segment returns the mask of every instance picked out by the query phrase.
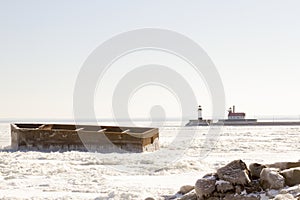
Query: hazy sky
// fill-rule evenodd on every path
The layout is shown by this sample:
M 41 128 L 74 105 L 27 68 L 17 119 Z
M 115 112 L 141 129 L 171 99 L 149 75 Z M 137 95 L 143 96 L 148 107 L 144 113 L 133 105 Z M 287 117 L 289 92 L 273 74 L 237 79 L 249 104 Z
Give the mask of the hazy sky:
M 227 107 L 235 103 L 238 110 L 244 111 L 251 115 L 300 115 L 300 11 L 300 1 L 279 0 L 217 1 L 145 1 L 141 0 L 133 1 L 75 1 L 50 0 L 52 1 L 28 0 L 24 1 L 0 0 L 0 118 L 73 118 L 73 92 L 76 78 L 83 63 L 91 52 L 100 44 L 115 35 L 130 30 L 147 27 L 167 29 L 175 31 L 185 35 L 195 41 L 204 48 L 215 64 L 221 76 L 225 90 Z M 131 114 L 139 117 L 146 116 L 148 112 L 140 112 L 142 105 L 137 102 L 143 102 L 143 95 L 137 93 L 134 102 L 130 104 Z M 101 100 L 103 96 L 96 95 L 95 109 L 100 109 L 96 112 L 98 117 L 110 118 L 110 108 L 101 108 Z M 203 92 L 198 98 L 201 104 L 206 108 L 204 115 L 210 116 L 209 111 L 210 107 L 207 93 Z M 156 88 L 148 88 L 148 92 L 157 93 Z M 168 104 L 168 98 L 162 105 Z

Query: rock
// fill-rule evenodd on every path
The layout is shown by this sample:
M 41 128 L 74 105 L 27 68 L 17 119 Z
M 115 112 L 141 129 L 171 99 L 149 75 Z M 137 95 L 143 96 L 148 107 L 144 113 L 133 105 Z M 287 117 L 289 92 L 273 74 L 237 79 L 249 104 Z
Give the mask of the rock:
M 176 195 L 164 195 L 162 196 L 164 200 L 178 200 L 178 194 L 174 194 Z
M 235 188 L 235 193 L 237 194 L 241 194 L 243 190 L 242 186 L 240 185 L 236 185 Z
M 249 175 L 249 171 L 247 168 L 246 164 L 241 160 L 235 160 L 223 167 L 218 169 L 217 172 L 218 177 L 223 180 L 228 181 L 233 184 L 238 184 L 245 185 L 249 183 L 250 182 Z
M 155 199 L 151 197 L 148 197 L 144 200 L 155 200 Z
M 274 169 L 269 168 L 265 168 L 261 171 L 260 178 L 260 183 L 263 189 L 280 189 L 284 187 L 284 182 L 285 184 L 284 178 L 283 176 L 279 174 L 279 172 Z
M 288 194 L 279 194 L 275 196 L 274 200 L 294 200 L 296 199 L 292 196 L 294 195 Z
M 246 196 L 234 194 L 228 194 L 222 199 L 225 200 L 259 200 L 260 198 L 261 197 L 251 196 Z
M 215 188 L 216 178 L 214 176 L 210 176 L 210 177 L 203 178 L 198 180 L 197 181 L 195 185 L 195 190 L 197 197 L 200 200 L 205 198 L 203 197 L 208 197 L 214 192 Z
M 210 197 L 206 200 L 220 200 L 220 198 L 216 197 Z
M 219 179 L 217 173 L 209 173 L 205 175 L 204 174 L 203 178 L 209 178 L 214 177 L 217 181 Z
M 179 200 L 197 200 L 197 196 L 195 192 L 191 192 L 179 198 Z
M 218 192 L 222 193 L 226 193 L 227 191 L 234 190 L 234 187 L 230 182 L 222 180 L 220 180 L 216 182 L 216 188 Z
M 300 167 L 300 161 L 298 162 L 279 162 L 272 164 L 267 164 L 266 166 L 270 168 L 277 168 L 281 170 L 283 170 L 293 168 Z
M 225 197 L 226 193 L 222 193 L 215 191 L 212 195 L 212 197 L 220 199 L 223 199 Z M 229 194 L 231 192 L 232 193 L 234 192 L 228 191 Z
M 262 189 L 260 185 L 259 180 L 254 180 L 251 182 L 246 186 L 245 185 L 245 189 L 248 194 L 257 192 L 261 192 Z
M 265 194 L 268 198 L 269 196 L 269 200 L 270 199 L 276 198 L 274 197 L 279 194 L 279 190 L 271 189 L 267 190 L 266 190 Z
M 251 174 L 252 179 L 258 179 L 260 178 L 260 174 L 263 168 L 266 168 L 266 166 L 258 163 L 253 163 L 249 165 L 249 169 Z
M 295 197 L 300 197 L 300 185 L 297 185 L 295 186 L 283 189 L 280 191 L 280 194 L 288 194 L 286 193 L 293 195 Z
M 178 192 L 179 194 L 183 194 L 183 195 L 188 193 L 194 189 L 194 186 L 189 185 L 186 185 L 182 186 Z
M 290 186 L 294 186 L 295 185 L 300 184 L 300 168 L 298 167 L 299 168 L 295 168 L 287 169 L 281 172 L 281 174 L 285 179 L 285 181 L 286 185 Z

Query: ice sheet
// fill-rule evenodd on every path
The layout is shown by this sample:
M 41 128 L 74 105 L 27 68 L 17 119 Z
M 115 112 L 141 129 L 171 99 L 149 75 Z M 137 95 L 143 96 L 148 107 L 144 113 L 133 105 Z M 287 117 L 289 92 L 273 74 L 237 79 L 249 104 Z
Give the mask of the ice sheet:
M 176 193 L 182 185 L 193 184 L 206 173 L 213 172 L 218 168 L 235 159 L 242 159 L 248 164 L 253 162 L 268 163 L 280 161 L 299 161 L 300 147 L 299 127 L 226 127 L 218 138 L 215 146 L 204 147 L 207 131 L 207 127 L 188 127 L 168 126 L 160 128 L 160 136 L 161 148 L 167 152 L 169 157 L 175 152 L 184 153 L 173 157 L 177 159 L 165 164 L 165 159 L 145 154 L 143 156 L 127 154 L 118 154 L 114 153 L 102 155 L 88 152 L 53 152 L 49 153 L 32 151 L 26 152 L 14 152 L 9 150 L 10 139 L 9 124 L 0 124 L 0 144 L 1 148 L 0 155 L 0 199 L 20 199 L 24 198 L 45 199 L 139 199 L 150 197 L 157 199 L 163 199 L 162 195 L 170 195 Z M 178 145 L 168 148 L 178 130 L 181 132 Z M 209 148 L 210 152 L 206 157 L 198 156 L 203 148 Z M 189 142 L 189 149 L 181 149 L 185 142 Z M 157 169 L 154 165 L 160 161 L 163 168 Z M 184 140 L 196 132 L 192 141 Z M 139 159 L 145 155 L 145 159 Z

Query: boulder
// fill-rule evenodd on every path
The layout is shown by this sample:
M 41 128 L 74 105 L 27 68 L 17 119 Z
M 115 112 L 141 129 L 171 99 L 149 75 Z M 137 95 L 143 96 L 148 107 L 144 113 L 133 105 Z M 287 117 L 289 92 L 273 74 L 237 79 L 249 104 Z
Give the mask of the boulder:
M 188 193 L 194 189 L 194 186 L 189 185 L 186 185 L 182 186 L 178 192 L 179 194 L 183 194 L 183 195 Z
M 249 165 L 249 169 L 251 174 L 252 179 L 258 179 L 260 178 L 260 174 L 263 168 L 266 168 L 266 166 L 258 163 L 253 163 Z
M 217 174 L 220 180 L 221 179 L 227 181 L 233 184 L 238 184 L 245 185 L 249 183 L 250 181 L 249 175 L 249 171 L 247 168 L 246 164 L 241 160 L 236 160 L 231 162 L 225 166 L 217 170 Z
M 197 200 L 197 196 L 195 192 L 191 192 L 187 194 L 186 194 L 183 196 L 178 199 L 180 200 Z
M 212 197 L 220 199 L 223 199 L 227 193 L 222 193 L 217 191 L 214 191 L 213 195 L 212 193 Z M 232 192 L 233 191 L 228 191 L 228 193 Z
M 236 185 L 235 188 L 235 193 L 237 194 L 241 194 L 243 191 L 243 187 L 240 185 Z
M 216 179 L 217 181 L 219 179 L 217 173 L 209 173 L 205 175 L 204 174 L 203 178 L 212 178 L 212 177 Z
M 267 164 L 266 166 L 270 168 L 277 168 L 281 170 L 283 170 L 293 168 L 300 167 L 300 161 L 298 162 L 279 162 L 272 164 Z
M 280 191 L 280 194 L 288 194 L 286 193 L 293 195 L 294 197 L 298 197 L 299 199 L 300 195 L 300 184 L 292 187 L 285 188 Z
M 265 196 L 269 198 L 267 199 L 271 199 L 275 198 L 275 196 L 279 194 L 280 191 L 279 190 L 269 189 L 267 190 L 266 190 L 264 194 L 267 195 Z
M 283 176 L 279 174 L 279 171 L 275 169 L 269 168 L 265 168 L 261 171 L 260 178 L 260 183 L 263 189 L 280 189 L 284 187 L 285 181 Z
M 261 192 L 262 189 L 260 185 L 259 180 L 254 180 L 252 181 L 246 186 L 244 188 L 248 194 L 250 193 Z
M 210 197 L 206 200 L 220 200 L 220 198 L 216 197 Z
M 296 199 L 292 196 L 294 195 L 288 194 L 279 194 L 275 196 L 274 200 L 294 200 Z
M 259 200 L 260 198 L 261 197 L 251 196 L 246 196 L 234 194 L 228 194 L 222 199 L 225 200 Z
M 211 177 L 201 178 L 203 179 L 198 179 L 195 185 L 195 191 L 198 198 L 200 200 L 205 199 L 203 198 L 208 197 L 215 191 L 215 187 L 216 179 L 214 176 L 209 176 Z
M 230 182 L 222 180 L 220 180 L 216 182 L 216 186 L 217 192 L 224 193 L 228 192 L 226 191 L 234 190 L 234 187 Z
M 295 185 L 300 184 L 300 169 L 299 167 L 297 168 L 293 168 L 287 169 L 281 172 L 281 174 L 285 179 L 285 181 L 286 185 L 290 186 L 294 186 Z

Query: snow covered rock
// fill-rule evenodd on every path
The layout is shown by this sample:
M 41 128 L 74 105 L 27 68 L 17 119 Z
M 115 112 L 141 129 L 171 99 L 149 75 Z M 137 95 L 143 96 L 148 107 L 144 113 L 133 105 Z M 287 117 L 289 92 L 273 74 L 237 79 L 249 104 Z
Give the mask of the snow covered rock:
M 275 196 L 274 200 L 297 200 L 292 196 L 294 195 L 288 194 L 279 194 Z
M 224 193 L 231 190 L 234 190 L 234 187 L 230 182 L 226 181 L 220 180 L 216 182 L 216 188 L 218 192 Z
M 238 184 L 245 185 L 249 183 L 250 181 L 249 175 L 249 171 L 245 163 L 241 160 L 236 160 L 231 162 L 225 166 L 217 170 L 217 174 L 220 179 L 227 181 L 233 184 Z
M 286 185 L 290 186 L 294 186 L 295 185 L 300 184 L 300 168 L 298 167 L 299 168 L 295 168 L 287 169 L 281 172 L 282 176 L 286 179 L 285 180 Z
M 269 168 L 265 168 L 261 171 L 260 178 L 260 182 L 263 189 L 280 189 L 284 187 L 285 181 L 283 176 L 279 174 L 279 171 L 275 169 Z
M 198 179 L 195 185 L 195 191 L 198 198 L 198 200 L 201 200 L 205 198 L 205 197 L 209 197 L 215 190 L 216 178 L 215 176 L 208 176 L 210 177 L 205 177 L 201 179 Z
M 295 197 L 296 197 L 300 198 L 300 185 L 297 185 L 295 186 L 283 189 L 280 191 L 280 194 L 288 194 L 286 193 L 293 195 Z
M 248 196 L 242 195 L 232 194 L 228 194 L 222 199 L 225 200 L 258 200 L 261 198 L 254 196 Z
M 297 165 L 297 163 L 287 162 L 271 164 L 272 165 L 265 165 L 254 163 L 249 166 L 250 172 L 245 163 L 241 160 L 235 160 L 225 166 L 218 169 L 216 173 L 207 174 L 202 178 L 197 180 L 195 187 L 189 185 L 185 185 L 181 187 L 179 192 L 174 196 L 173 200 L 266 200 L 271 199 L 276 200 L 287 199 L 285 200 L 294 199 L 300 199 L 300 167 L 287 169 L 282 171 L 281 169 L 292 166 Z M 276 166 L 279 168 L 270 168 L 267 166 Z M 292 187 L 285 187 L 286 183 L 288 186 L 297 185 Z
M 270 190 L 266 190 L 264 194 L 265 194 L 265 197 L 261 199 L 265 200 L 267 199 L 271 199 L 275 198 L 275 196 L 279 194 L 280 191 L 278 190 L 272 189 L 268 189 Z

